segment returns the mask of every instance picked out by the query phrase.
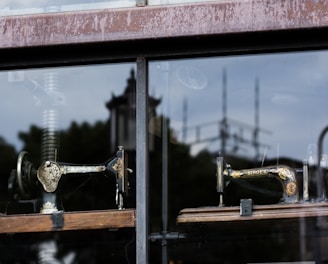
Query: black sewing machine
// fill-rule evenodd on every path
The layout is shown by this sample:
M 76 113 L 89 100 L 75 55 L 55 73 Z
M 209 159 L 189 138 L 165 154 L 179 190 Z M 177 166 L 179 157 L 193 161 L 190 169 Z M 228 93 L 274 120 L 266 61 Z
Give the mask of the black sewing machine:
M 283 191 L 282 192 L 281 202 L 286 203 L 297 203 L 299 200 L 299 189 L 296 177 L 296 170 L 290 167 L 282 165 L 271 166 L 239 170 L 233 170 L 230 165 L 225 163 L 223 157 L 217 157 L 217 191 L 220 197 L 219 205 L 222 206 L 224 205 L 223 196 L 225 188 L 229 182 L 229 180 L 248 179 L 270 178 L 274 177 L 281 182 Z M 306 195 L 307 188 L 307 184 L 304 184 L 304 193 L 303 195 L 305 199 L 307 194 Z M 303 179 L 306 175 L 307 169 L 306 166 L 303 170 Z
M 41 189 L 42 197 L 42 203 L 38 208 L 41 213 L 53 213 L 59 210 L 58 208 L 57 191 L 59 183 L 62 178 L 67 177 L 72 174 L 83 174 L 88 173 L 107 176 L 111 174 L 115 175 L 116 183 L 116 204 L 119 210 L 124 208 L 124 199 L 128 194 L 128 173 L 132 171 L 131 169 L 127 168 L 128 160 L 127 153 L 125 152 L 123 147 L 119 147 L 116 155 L 103 164 L 89 165 L 79 165 L 60 162 L 49 160 L 42 162 L 36 170 L 33 163 L 29 159 L 29 154 L 25 151 L 21 152 L 18 157 L 17 164 L 17 168 L 12 170 L 8 183 L 8 188 L 12 198 L 24 203 L 32 199 L 36 189 Z

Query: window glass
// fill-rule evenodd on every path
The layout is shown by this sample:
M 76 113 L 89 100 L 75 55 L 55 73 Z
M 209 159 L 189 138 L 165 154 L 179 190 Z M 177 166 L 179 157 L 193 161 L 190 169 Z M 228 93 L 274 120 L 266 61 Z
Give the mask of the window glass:
M 37 1 L 15 0 L 5 0 L 0 2 L 0 16 L 19 15 L 35 14 L 42 13 L 61 12 L 76 11 L 89 10 L 110 8 L 129 7 L 135 6 L 135 0 L 115 0 L 111 1 L 97 0 L 62 0 L 58 1 L 42 0 Z
M 212 229 L 199 223 L 197 229 L 191 229 L 196 225 L 179 223 L 179 217 L 183 216 L 184 209 L 217 208 L 241 207 L 241 202 L 245 200 L 255 206 L 277 205 L 288 206 L 305 203 L 312 203 L 324 201 L 326 196 L 325 178 L 327 166 L 328 142 L 324 140 L 325 130 L 328 124 L 326 109 L 328 75 L 326 70 L 328 59 L 326 51 L 234 56 L 225 57 L 159 61 L 150 62 L 149 96 L 158 100 L 150 120 L 149 135 L 153 139 L 155 147 L 150 147 L 150 204 L 150 232 L 187 231 L 197 231 L 195 236 L 189 236 L 191 240 L 178 238 L 168 245 L 168 258 L 177 263 L 236 263 L 278 261 L 302 261 L 315 259 L 316 250 L 306 248 L 313 242 L 301 240 L 290 242 L 285 230 L 278 228 L 279 221 L 264 224 L 273 228 L 263 232 L 260 221 L 257 228 L 249 229 L 255 243 L 242 241 L 246 231 L 245 225 L 213 224 Z M 155 262 L 159 260 L 160 243 L 153 243 L 151 252 Z M 287 227 L 296 229 L 295 236 L 302 235 L 297 231 L 309 232 L 310 228 L 306 225 L 301 228 L 298 223 Z M 220 163 L 223 167 L 223 184 L 219 185 L 218 179 Z M 167 181 L 167 191 L 162 185 Z M 308 181 L 303 184 L 304 177 L 308 177 Z M 273 248 L 280 248 L 278 254 Z M 323 141 L 318 139 L 323 134 Z M 280 173 L 286 172 L 285 177 Z
M 206 2 L 203 0 L 149 0 L 147 1 L 148 5 L 160 5 L 177 4 L 184 4 L 189 3 Z M 216 1 L 214 0 L 208 0 L 210 1 Z M 209 1 L 207 0 L 206 0 L 207 3 Z M 223 0 L 218 0 L 221 1 Z
M 117 187 L 117 176 L 113 161 L 117 162 L 118 152 L 122 150 L 127 154 L 126 165 L 135 171 L 135 129 L 136 125 L 135 92 L 136 85 L 135 74 L 135 65 L 131 63 L 83 66 L 7 71 L 0 72 L 1 101 L 0 109 L 0 153 L 1 181 L 0 202 L 2 214 L 14 215 L 37 213 L 72 212 L 110 209 L 135 208 L 133 182 L 134 176 L 131 172 L 128 192 Z M 109 262 L 122 263 L 130 260 L 130 250 L 134 256 L 134 248 L 126 245 L 134 236 L 134 230 L 129 231 L 125 230 L 123 237 L 119 230 L 102 232 L 97 230 L 88 232 L 37 233 L 32 235 L 2 236 L 0 246 L 3 253 L 0 262 L 11 263 L 41 263 L 47 259 L 48 263 Z M 121 241 L 108 252 L 108 245 L 112 243 L 114 238 Z M 70 262 L 63 261 L 67 257 Z M 20 252 L 18 255 L 12 252 Z

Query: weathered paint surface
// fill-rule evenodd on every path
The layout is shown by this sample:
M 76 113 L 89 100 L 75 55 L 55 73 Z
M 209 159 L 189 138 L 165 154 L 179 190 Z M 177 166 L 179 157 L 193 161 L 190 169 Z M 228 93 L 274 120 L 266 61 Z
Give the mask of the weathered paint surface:
M 192 36 L 213 35 L 232 33 L 240 33 L 254 31 L 264 31 L 306 28 L 328 27 L 328 0 L 232 0 L 230 1 L 208 2 L 185 5 L 153 6 L 118 9 L 111 9 L 55 14 L 45 14 L 26 16 L 4 17 L 0 18 L 0 48 L 48 45 L 112 41 L 146 39 Z

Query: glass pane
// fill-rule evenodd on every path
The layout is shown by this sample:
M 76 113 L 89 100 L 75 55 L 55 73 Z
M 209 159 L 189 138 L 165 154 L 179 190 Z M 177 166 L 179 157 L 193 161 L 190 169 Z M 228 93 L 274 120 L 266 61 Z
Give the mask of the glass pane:
M 158 105 L 152 105 L 149 134 L 154 146 L 150 148 L 150 232 L 186 231 L 185 226 L 177 223 L 177 218 L 183 209 L 208 207 L 220 211 L 216 208 L 241 207 L 241 202 L 250 201 L 252 206 L 277 205 L 289 206 L 296 204 L 308 203 L 312 205 L 325 201 L 326 195 L 325 185 L 328 151 L 328 140 L 322 140 L 319 144 L 319 136 L 327 126 L 326 106 L 328 77 L 326 69 L 328 60 L 328 53 L 324 51 L 309 52 L 251 55 L 163 61 L 153 61 L 150 65 L 149 89 L 151 98 L 159 99 Z M 207 236 L 209 240 L 203 240 L 193 237 L 195 241 L 177 239 L 169 245 L 168 258 L 175 263 L 236 263 L 254 262 L 314 260 L 316 251 L 307 247 L 314 241 L 301 239 L 296 242 L 290 243 L 284 232 L 275 226 L 276 234 L 269 230 L 266 237 L 262 237 L 261 224 L 251 235 L 255 236 L 253 244 L 243 241 L 244 231 L 248 228 L 241 225 L 237 227 L 227 224 L 224 233 L 215 238 L 215 231 L 205 225 L 204 233 L 198 230 L 198 237 Z M 151 253 L 155 264 L 160 261 L 161 251 L 161 243 L 152 243 Z M 296 229 L 295 236 L 301 236 L 299 223 L 288 227 Z M 165 175 L 168 183 L 168 206 L 165 200 Z M 303 232 L 310 232 L 309 226 L 305 225 Z M 239 234 L 231 230 L 243 229 Z M 308 177 L 308 181 L 303 184 L 304 177 Z M 279 248 L 279 254 L 272 248 Z M 269 236 L 272 241 L 267 243 Z M 191 247 L 193 254 L 189 254 Z
M 115 156 L 119 146 L 123 146 L 125 152 L 131 152 L 131 162 L 135 151 L 135 89 L 136 85 L 134 64 L 125 64 L 99 65 L 74 67 L 11 71 L 1 73 L 0 78 L 2 98 L 0 121 L 3 125 L 0 134 L 2 150 L 2 173 L 1 196 L 2 207 L 7 213 L 20 212 L 30 209 L 27 202 L 23 203 L 17 202 L 22 199 L 29 200 L 31 206 L 38 206 L 40 195 L 40 190 L 35 190 L 34 180 L 43 187 L 44 191 L 52 193 L 60 190 L 63 208 L 68 211 L 111 208 L 116 207 L 116 193 L 115 172 L 107 170 L 107 162 Z M 45 161 L 52 161 L 64 163 L 58 168 L 54 165 L 48 165 L 49 171 L 42 167 Z M 41 178 L 52 175 L 54 184 Z M 7 193 L 7 185 L 9 189 L 9 198 L 3 195 Z M 13 176 L 12 181 L 7 182 L 9 175 Z M 56 174 L 60 168 L 62 174 Z M 82 165 L 76 167 L 70 165 Z
M 133 172 L 125 177 L 118 177 L 122 171 L 126 172 L 128 167 L 134 171 L 136 127 L 135 91 L 136 87 L 135 72 L 135 64 L 130 63 L 85 66 L 5 71 L 0 73 L 1 100 L 0 111 L 0 153 L 1 181 L 0 202 L 2 214 L 48 213 L 96 210 L 118 209 L 135 207 Z M 128 260 L 134 261 L 134 248 L 127 245 L 134 237 L 134 230 L 114 230 L 110 232 L 93 231 L 87 232 L 77 231 L 73 232 L 24 234 L 13 236 L 2 235 L 0 246 L 2 254 L 0 262 L 9 263 L 41 263 L 46 260 L 50 263 L 104 263 L 108 262 L 123 263 Z
M 4 124 L 1 128 L 1 140 L 4 151 L 1 156 L 6 158 L 9 162 L 4 162 L 2 171 L 6 171 L 2 177 L 4 181 L 19 160 L 18 154 L 24 152 L 21 156 L 21 161 L 29 160 L 37 170 L 43 161 L 54 161 L 84 165 L 101 164 L 107 161 L 116 153 L 118 146 L 122 146 L 126 152 L 135 151 L 135 66 L 131 64 L 114 64 L 112 65 L 101 65 L 14 71 L 2 72 L 0 76 L 2 95 L 2 99 L 0 121 Z M 64 205 L 66 211 L 75 210 L 102 208 L 108 208 L 115 204 L 115 185 L 108 182 L 103 186 L 106 199 L 93 200 L 97 197 L 88 197 L 83 190 L 86 201 L 78 202 L 81 197 L 76 196 L 76 201 L 73 200 L 74 194 L 79 192 L 87 186 L 95 186 L 90 189 L 91 196 L 95 195 L 96 182 L 103 178 L 108 180 L 113 177 L 91 177 L 88 171 L 94 168 L 86 168 L 86 175 L 83 180 L 77 179 L 74 175 L 83 173 L 83 167 L 75 173 L 68 170 L 67 175 L 73 175 L 63 177 L 69 184 L 73 184 L 74 188 L 68 187 L 66 196 L 71 196 Z M 28 190 L 29 183 L 24 181 L 24 176 L 30 176 L 23 171 L 22 180 L 18 177 L 23 183 L 18 182 L 13 188 L 14 195 L 31 198 L 35 198 Z M 110 195 L 106 192 L 108 185 L 114 185 L 114 190 Z M 7 184 L 3 181 L 1 194 L 6 193 Z M 5 196 L 1 201 L 6 204 Z M 41 181 L 43 186 L 48 184 Z M 35 176 L 33 171 L 30 171 Z
M 177 4 L 181 4 L 192 3 L 213 1 L 223 1 L 221 0 L 150 0 L 146 3 L 148 3 L 148 5 L 160 5 Z
M 110 8 L 129 7 L 135 6 L 135 0 L 114 0 L 110 1 L 100 0 L 61 0 L 57 1 L 45 0 L 36 1 L 16 0 L 5 0 L 0 2 L 0 16 L 20 15 L 35 14 L 43 13 L 60 12 L 77 11 L 90 10 Z

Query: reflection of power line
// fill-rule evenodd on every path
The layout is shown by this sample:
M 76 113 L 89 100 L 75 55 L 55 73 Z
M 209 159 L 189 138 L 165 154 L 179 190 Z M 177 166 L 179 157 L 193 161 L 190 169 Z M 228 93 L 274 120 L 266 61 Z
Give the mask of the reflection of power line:
M 208 142 L 220 141 L 221 147 L 220 151 L 222 155 L 225 155 L 227 150 L 227 144 L 232 145 L 231 151 L 235 153 L 241 149 L 245 149 L 245 145 L 254 149 L 255 153 L 255 160 L 260 159 L 260 147 L 270 148 L 270 146 L 259 141 L 259 134 L 262 133 L 271 134 L 271 131 L 261 128 L 259 122 L 259 80 L 256 78 L 255 85 L 255 123 L 254 125 L 231 119 L 227 117 L 227 83 L 226 70 L 223 68 L 222 83 L 222 120 L 207 122 L 192 126 L 187 126 L 187 121 L 188 117 L 187 112 L 187 102 L 184 98 L 183 107 L 183 142 L 191 145 Z M 188 141 L 188 137 L 193 139 Z M 248 135 L 244 136 L 248 133 Z
M 256 79 L 255 84 L 255 128 L 253 134 L 253 143 L 255 150 L 255 160 L 259 160 L 260 155 L 259 150 L 258 137 L 259 139 L 259 81 L 260 80 Z
M 271 134 L 271 132 L 267 130 L 253 127 L 250 125 L 242 122 L 227 118 L 223 124 L 222 120 L 208 122 L 192 126 L 184 127 L 184 129 L 187 133 L 188 130 L 189 139 L 191 137 L 194 139 L 189 141 L 187 140 L 183 141 L 187 144 L 197 144 L 210 141 L 220 140 L 224 137 L 227 140 L 233 139 L 235 143 L 240 142 L 238 143 L 243 143 L 251 145 L 254 145 L 254 141 L 250 135 L 250 139 L 247 139 L 244 134 L 245 131 L 253 132 L 256 128 L 258 134 L 260 132 Z M 202 138 L 202 133 L 206 130 L 216 131 L 217 133 L 213 132 L 211 137 L 207 135 Z M 268 145 L 257 141 L 255 145 L 268 147 Z M 232 130 L 236 131 L 238 132 L 229 132 Z M 223 135 L 222 130 L 224 133 Z
M 221 155 L 225 156 L 226 152 L 226 142 L 229 135 L 227 134 L 228 130 L 227 115 L 227 75 L 226 70 L 227 69 L 223 68 L 222 77 L 222 118 L 221 125 L 222 125 L 219 130 L 220 131 L 221 143 Z

